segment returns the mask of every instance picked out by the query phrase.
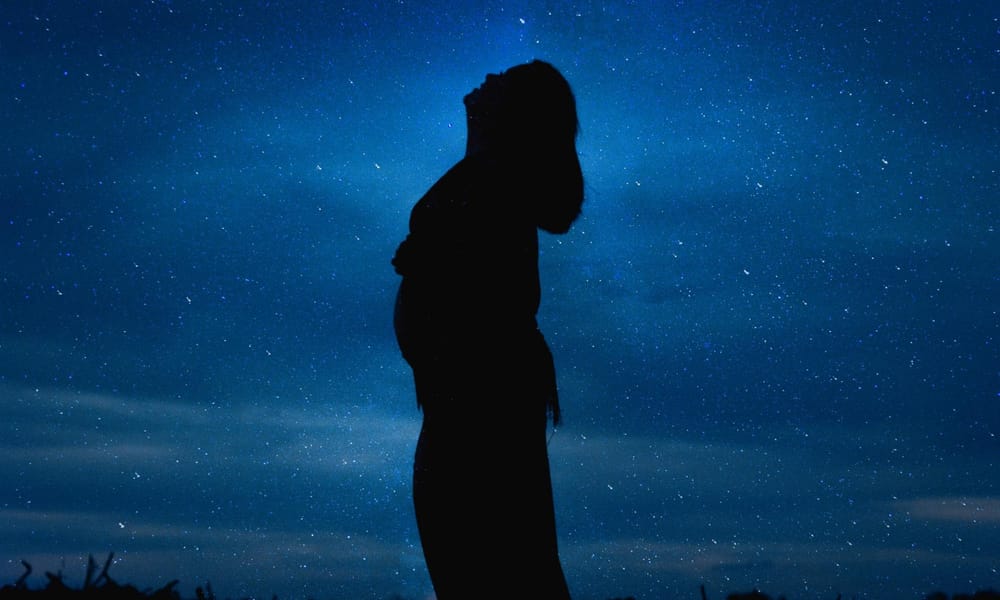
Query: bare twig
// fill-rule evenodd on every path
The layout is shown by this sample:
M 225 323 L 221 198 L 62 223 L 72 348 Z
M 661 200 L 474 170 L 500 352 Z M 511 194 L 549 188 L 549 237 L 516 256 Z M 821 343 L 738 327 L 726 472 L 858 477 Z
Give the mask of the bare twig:
M 99 582 L 103 579 L 106 583 L 113 584 L 115 583 L 108 574 L 108 571 L 113 561 L 114 553 L 110 551 L 103 568 L 101 572 L 95 581 L 95 583 Z
M 88 589 L 92 587 L 94 583 L 93 579 L 94 571 L 96 570 L 97 566 L 91 554 L 89 554 L 85 577 L 83 587 L 83 589 Z
M 19 579 L 15 583 L 15 589 L 22 589 L 26 587 L 26 580 L 33 570 L 30 564 L 26 561 L 22 559 L 21 563 L 24 567 L 25 571 Z

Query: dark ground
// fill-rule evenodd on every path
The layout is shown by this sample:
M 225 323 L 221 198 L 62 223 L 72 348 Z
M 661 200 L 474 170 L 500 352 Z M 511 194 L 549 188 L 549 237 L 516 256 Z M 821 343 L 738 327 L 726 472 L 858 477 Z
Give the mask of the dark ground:
M 103 600 L 181 600 L 180 594 L 174 589 L 179 580 L 171 580 L 160 588 L 141 590 L 130 584 L 121 585 L 107 574 L 113 560 L 113 554 L 109 554 L 101 571 L 91 555 L 89 559 L 83 586 L 79 588 L 71 588 L 64 583 L 62 573 L 44 572 L 48 583 L 44 588 L 30 589 L 26 581 L 33 571 L 32 565 L 22 561 L 26 572 L 14 583 L 0 587 L 0 600 L 38 600 L 67 599 L 84 600 L 88 599 Z M 980 590 L 972 594 L 958 593 L 951 595 L 938 591 L 927 595 L 923 600 L 1000 600 L 1000 593 L 993 590 Z M 729 593 L 725 600 L 773 600 L 771 596 L 756 590 L 745 593 Z M 203 587 L 197 587 L 196 600 L 217 600 L 209 582 Z M 700 591 L 701 600 L 709 600 L 703 585 Z M 615 598 L 609 600 L 638 600 L 632 596 Z M 786 600 L 784 596 L 780 596 L 775 600 Z M 835 600 L 844 600 L 839 594 Z M 395 596 L 392 600 L 403 600 Z

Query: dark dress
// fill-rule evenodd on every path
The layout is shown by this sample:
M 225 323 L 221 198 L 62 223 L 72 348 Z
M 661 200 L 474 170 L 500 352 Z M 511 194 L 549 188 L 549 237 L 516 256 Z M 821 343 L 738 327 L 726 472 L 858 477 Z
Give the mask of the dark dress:
M 395 328 L 401 351 L 413 370 L 418 404 L 423 410 L 423 423 L 415 454 L 413 490 L 417 522 L 427 565 L 438 600 L 473 598 L 570 598 L 557 553 L 554 511 L 546 441 L 547 413 L 559 414 L 552 357 L 535 321 L 540 298 L 537 227 L 499 166 L 483 159 L 465 158 L 443 176 L 412 209 L 409 232 L 392 262 L 403 278 L 396 301 Z

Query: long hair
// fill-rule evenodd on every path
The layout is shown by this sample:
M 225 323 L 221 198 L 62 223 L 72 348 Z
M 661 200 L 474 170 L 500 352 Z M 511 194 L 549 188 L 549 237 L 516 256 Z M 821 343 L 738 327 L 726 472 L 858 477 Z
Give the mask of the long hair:
M 523 174 L 527 182 L 519 191 L 524 194 L 539 227 L 551 233 L 565 233 L 580 213 L 584 194 L 583 178 L 576 148 L 576 139 L 579 129 L 575 98 L 570 85 L 558 70 L 547 62 L 535 60 L 506 70 L 504 77 L 502 108 L 496 116 L 495 131 L 508 165 Z

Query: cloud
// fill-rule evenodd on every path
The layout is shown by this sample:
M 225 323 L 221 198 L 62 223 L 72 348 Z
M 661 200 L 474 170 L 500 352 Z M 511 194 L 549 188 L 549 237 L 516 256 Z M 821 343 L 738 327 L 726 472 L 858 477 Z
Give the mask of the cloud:
M 392 414 L 392 401 L 379 408 L 350 402 L 314 405 L 243 402 L 233 406 L 4 385 L 0 389 L 6 401 L 0 409 L 0 446 L 6 458 L 0 468 L 0 476 L 14 483 L 3 496 L 2 515 L 9 526 L 0 549 L 3 556 L 24 557 L 38 569 L 55 570 L 67 560 L 82 572 L 86 555 L 114 551 L 118 557 L 112 574 L 117 580 L 152 586 L 182 574 L 187 591 L 209 579 L 221 595 L 234 596 L 266 594 L 275 581 L 283 581 L 279 594 L 301 589 L 301 596 L 359 597 L 376 588 L 381 596 L 427 587 L 408 492 L 410 460 L 420 421 L 415 409 L 405 417 Z M 2 575 L 15 579 L 21 572 L 17 562 L 7 562 Z M 406 392 L 384 389 L 387 396 Z
M 944 496 L 940 497 L 923 497 L 895 502 L 895 506 L 915 518 L 923 520 L 953 522 L 972 525 L 993 526 L 1000 525 L 1000 497 L 980 496 Z
M 84 572 L 85 558 L 89 553 L 100 559 L 107 551 L 117 554 L 110 575 L 120 582 L 155 587 L 183 572 L 182 589 L 188 597 L 195 586 L 210 581 L 217 592 L 227 596 L 270 594 L 273 580 L 284 580 L 282 591 L 301 590 L 302 597 L 328 595 L 332 589 L 344 592 L 332 597 L 361 597 L 370 587 L 381 588 L 383 597 L 406 586 L 408 578 L 415 585 L 422 581 L 418 574 L 423 560 L 418 546 L 404 536 L 390 539 L 358 531 L 353 522 L 312 530 L 265 527 L 252 528 L 224 527 L 99 511 L 69 511 L 4 510 L 9 535 L 21 541 L 19 547 L 4 548 L 4 555 L 17 556 L 33 565 L 37 571 L 63 569 L 69 583 L 79 582 Z M 9 562 L 2 570 L 4 577 L 15 577 L 18 567 Z M 58 535 L 60 552 L 55 554 L 47 546 Z
M 288 463 L 311 442 L 321 439 L 353 447 L 359 451 L 351 461 L 325 460 L 324 469 L 340 464 L 377 463 L 376 457 L 399 450 L 417 437 L 419 413 L 415 410 L 406 418 L 391 413 L 408 394 L 403 378 L 386 377 L 382 391 L 387 402 L 377 407 L 360 401 L 362 381 L 332 386 L 332 395 L 346 397 L 354 400 L 318 404 L 258 398 L 228 406 L 213 402 L 128 397 L 116 394 L 76 392 L 57 388 L 43 389 L 0 384 L 0 392 L 7 398 L 2 411 L 11 434 L 0 440 L 0 447 L 20 461 L 58 456 L 60 466 L 93 465 L 94 458 L 132 458 L 153 464 L 162 458 L 191 458 L 198 455 L 200 447 L 234 446 L 251 451 L 249 456 Z M 253 433 L 241 439 L 239 433 Z
M 867 592 L 876 597 L 912 597 L 942 586 L 962 587 L 962 582 L 935 581 L 943 572 L 961 574 L 975 581 L 987 581 L 995 554 L 988 533 L 997 526 L 998 502 L 992 497 L 960 498 L 927 498 L 902 502 L 891 501 L 913 486 L 914 472 L 936 482 L 958 467 L 928 469 L 919 454 L 901 456 L 899 450 L 913 434 L 876 423 L 867 427 L 775 424 L 760 439 L 697 440 L 667 432 L 642 436 L 581 433 L 568 426 L 551 438 L 550 449 L 563 557 L 572 580 L 603 590 L 606 596 L 625 593 L 655 597 L 678 593 L 696 594 L 700 582 L 720 592 L 757 587 L 775 593 Z M 983 535 L 966 535 L 947 527 L 925 527 L 918 519 L 952 519 L 981 524 Z M 892 581 L 878 577 L 878 573 L 897 573 Z

